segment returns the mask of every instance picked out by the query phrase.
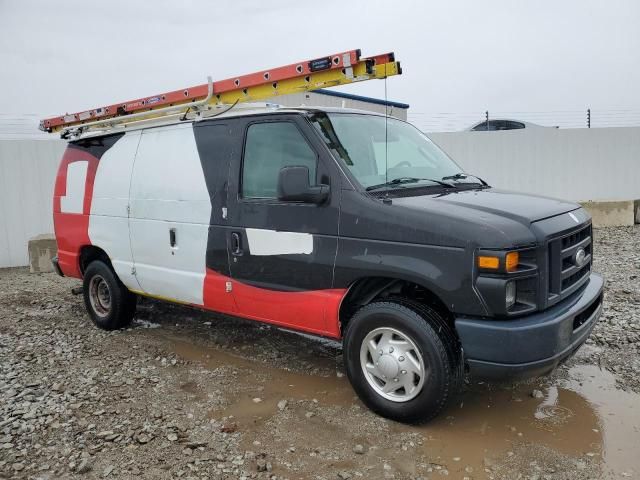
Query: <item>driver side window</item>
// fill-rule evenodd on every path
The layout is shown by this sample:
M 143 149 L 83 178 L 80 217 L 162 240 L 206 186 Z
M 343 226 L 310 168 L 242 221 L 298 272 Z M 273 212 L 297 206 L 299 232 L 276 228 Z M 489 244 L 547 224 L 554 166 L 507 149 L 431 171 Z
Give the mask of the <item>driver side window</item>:
M 268 122 L 249 125 L 246 136 L 242 169 L 242 197 L 247 198 L 276 198 L 279 173 L 283 167 L 292 166 L 306 166 L 309 170 L 310 184 L 315 184 L 317 161 L 317 156 L 294 123 L 288 122 Z

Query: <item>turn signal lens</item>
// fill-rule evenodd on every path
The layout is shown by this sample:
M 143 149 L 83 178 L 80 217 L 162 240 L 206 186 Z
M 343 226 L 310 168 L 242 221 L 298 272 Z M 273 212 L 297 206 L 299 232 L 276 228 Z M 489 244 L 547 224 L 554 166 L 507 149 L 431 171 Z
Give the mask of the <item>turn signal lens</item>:
M 519 262 L 519 253 L 517 252 L 509 252 L 506 256 L 506 269 L 508 272 L 512 272 L 516 270 L 518 266 Z
M 478 267 L 480 268 L 497 270 L 499 267 L 499 258 L 490 256 L 478 256 Z

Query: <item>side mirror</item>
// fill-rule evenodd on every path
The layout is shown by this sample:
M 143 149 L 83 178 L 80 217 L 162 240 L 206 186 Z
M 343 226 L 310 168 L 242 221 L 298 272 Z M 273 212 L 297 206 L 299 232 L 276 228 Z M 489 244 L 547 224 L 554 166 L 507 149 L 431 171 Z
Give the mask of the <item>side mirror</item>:
M 309 182 L 309 171 L 308 167 L 302 166 L 289 166 L 281 169 L 279 173 L 278 186 L 278 199 L 284 201 L 293 201 L 320 204 L 328 198 L 330 189 L 329 186 L 324 184 L 311 186 Z

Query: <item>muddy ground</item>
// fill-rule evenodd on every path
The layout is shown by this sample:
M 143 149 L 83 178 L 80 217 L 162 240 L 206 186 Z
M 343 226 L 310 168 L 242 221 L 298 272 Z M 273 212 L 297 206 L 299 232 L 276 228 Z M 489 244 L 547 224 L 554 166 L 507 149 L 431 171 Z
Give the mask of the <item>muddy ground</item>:
M 607 275 L 605 313 L 589 341 L 572 360 L 550 377 L 516 385 L 489 385 L 471 380 L 458 400 L 434 422 L 420 427 L 397 424 L 370 413 L 355 396 L 344 375 L 340 345 L 257 324 L 146 300 L 142 301 L 133 328 L 108 334 L 95 328 L 85 314 L 81 298 L 69 292 L 79 282 L 49 274 L 31 275 L 24 269 L 0 269 L 0 478 L 179 478 L 376 479 L 380 478 L 565 479 L 640 478 L 640 227 L 597 230 L 595 270 Z

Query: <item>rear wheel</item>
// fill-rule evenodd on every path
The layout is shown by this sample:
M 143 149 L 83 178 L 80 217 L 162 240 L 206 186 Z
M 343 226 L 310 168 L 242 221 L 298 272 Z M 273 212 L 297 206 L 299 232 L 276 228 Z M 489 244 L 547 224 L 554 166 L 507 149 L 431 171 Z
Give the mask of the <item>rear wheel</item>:
M 385 417 L 402 422 L 425 422 L 437 416 L 458 389 L 461 378 L 461 359 L 455 336 L 440 314 L 427 306 L 400 299 L 396 301 L 376 302 L 365 306 L 356 313 L 347 326 L 344 339 L 344 355 L 347 374 L 358 396 L 370 409 Z
M 84 274 L 84 285 L 83 290 L 85 306 L 94 323 L 99 327 L 108 330 L 123 328 L 131 322 L 135 313 L 136 305 L 136 296 L 125 287 L 109 266 L 100 260 L 96 260 L 89 264 Z

